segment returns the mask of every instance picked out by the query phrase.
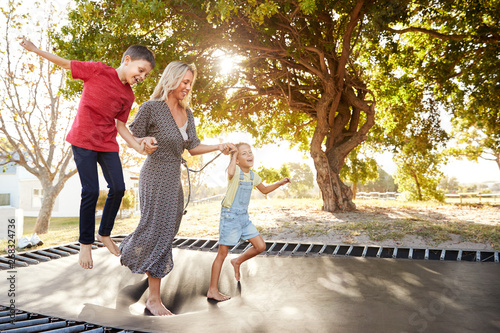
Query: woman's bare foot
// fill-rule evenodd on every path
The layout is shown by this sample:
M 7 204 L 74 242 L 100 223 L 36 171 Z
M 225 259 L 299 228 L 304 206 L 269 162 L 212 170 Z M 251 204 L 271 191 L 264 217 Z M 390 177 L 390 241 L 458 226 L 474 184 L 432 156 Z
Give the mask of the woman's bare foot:
M 105 247 L 114 255 L 118 257 L 119 256 L 121 255 L 121 252 L 119 248 L 116 243 L 112 240 L 110 236 L 102 236 L 98 234 L 97 235 L 96 237 L 98 241 L 102 242 Z
M 91 252 L 92 248 L 92 244 L 80 244 L 79 261 L 79 263 L 83 269 L 92 269 L 93 267 L 93 262 Z
M 235 275 L 235 279 L 238 281 L 240 281 L 240 269 L 239 271 L 240 265 L 237 261 L 238 258 L 233 258 L 235 259 L 231 259 L 230 261 L 233 266 Z
M 232 297 L 223 294 L 218 291 L 219 290 L 213 291 L 209 290 L 207 293 L 207 297 L 208 299 L 212 299 L 217 301 L 220 302 L 229 300 Z
M 169 311 L 163 304 L 161 300 L 157 301 L 148 299 L 146 302 L 146 308 L 150 311 L 153 316 L 166 316 L 175 315 Z

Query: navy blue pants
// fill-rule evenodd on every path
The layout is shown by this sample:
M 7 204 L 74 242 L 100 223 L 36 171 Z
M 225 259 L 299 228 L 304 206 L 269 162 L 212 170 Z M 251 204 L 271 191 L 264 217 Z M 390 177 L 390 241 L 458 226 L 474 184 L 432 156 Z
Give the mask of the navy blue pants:
M 120 158 L 118 152 L 100 152 L 72 146 L 75 161 L 82 186 L 80 212 L 79 225 L 80 231 L 79 242 L 83 244 L 91 244 L 94 242 L 96 205 L 99 197 L 99 186 L 97 162 L 100 165 L 108 185 L 109 189 L 103 212 L 99 229 L 99 235 L 104 236 L 110 236 L 125 190 L 125 186 Z

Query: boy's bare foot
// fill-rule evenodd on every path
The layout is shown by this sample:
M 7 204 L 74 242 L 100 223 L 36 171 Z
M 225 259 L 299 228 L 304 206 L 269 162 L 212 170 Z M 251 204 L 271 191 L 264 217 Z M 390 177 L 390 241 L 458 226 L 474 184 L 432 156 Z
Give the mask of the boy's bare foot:
M 230 261 L 233 266 L 235 275 L 235 279 L 238 281 L 240 281 L 240 272 L 239 267 L 240 269 L 240 264 L 237 263 L 237 258 L 233 258 L 235 259 L 231 259 Z
M 102 242 L 105 247 L 113 254 L 118 257 L 119 256 L 121 255 L 121 252 L 119 248 L 116 243 L 112 240 L 110 236 L 102 236 L 98 234 L 97 235 L 96 237 L 98 241 Z
M 79 261 L 79 263 L 83 269 L 92 269 L 93 267 L 93 262 L 91 252 L 92 248 L 92 244 L 80 244 Z
M 153 316 L 168 316 L 175 315 L 169 311 L 163 304 L 161 301 L 150 301 L 149 298 L 146 302 L 146 308 L 150 311 Z
M 210 290 L 207 293 L 207 297 L 208 299 L 212 299 L 217 301 L 220 302 L 229 300 L 232 297 L 223 294 L 218 291 L 218 290 L 214 292 Z

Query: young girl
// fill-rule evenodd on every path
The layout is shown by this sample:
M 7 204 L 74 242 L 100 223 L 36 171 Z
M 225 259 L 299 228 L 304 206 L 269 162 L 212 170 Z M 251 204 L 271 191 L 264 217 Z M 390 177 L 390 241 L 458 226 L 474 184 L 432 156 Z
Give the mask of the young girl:
M 210 287 L 207 293 L 207 298 L 219 301 L 225 301 L 231 298 L 219 292 L 218 285 L 221 269 L 224 261 L 228 253 L 229 246 L 233 246 L 237 244 L 240 239 L 249 241 L 253 246 L 236 258 L 230 261 L 233 266 L 236 280 L 240 281 L 240 265 L 245 261 L 259 254 L 265 250 L 266 245 L 262 237 L 249 219 L 248 211 L 248 207 L 252 190 L 254 186 L 264 194 L 268 194 L 281 186 L 290 182 L 290 178 L 286 177 L 279 181 L 271 185 L 267 186 L 263 184 L 259 175 L 250 169 L 254 164 L 254 158 L 250 145 L 245 143 L 238 143 L 232 154 L 231 160 L 228 169 L 228 176 L 229 182 L 227 192 L 222 204 L 219 231 L 219 242 L 218 253 L 214 261 L 212 266 Z

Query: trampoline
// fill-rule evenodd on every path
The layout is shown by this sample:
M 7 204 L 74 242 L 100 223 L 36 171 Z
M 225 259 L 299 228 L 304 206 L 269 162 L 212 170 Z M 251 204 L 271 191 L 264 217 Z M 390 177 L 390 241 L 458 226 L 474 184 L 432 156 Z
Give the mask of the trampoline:
M 454 260 L 444 260 L 448 254 L 441 251 L 435 260 L 429 260 L 435 251 L 423 251 L 420 259 L 408 259 L 409 252 L 413 256 L 421 252 L 409 248 L 386 252 L 367 248 L 330 246 L 318 244 L 268 244 L 266 255 L 259 255 L 241 266 L 241 284 L 235 281 L 232 268 L 227 259 L 224 264 L 220 281 L 220 291 L 232 296 L 231 300 L 219 303 L 208 302 L 206 298 L 212 262 L 216 254 L 216 241 L 177 239 L 174 251 L 174 269 L 162 282 L 162 297 L 164 304 L 177 316 L 165 317 L 153 317 L 145 314 L 144 305 L 147 295 L 147 280 L 144 275 L 133 274 L 103 247 L 93 251 L 94 270 L 81 270 L 76 256 L 71 254 L 45 260 L 36 257 L 68 249 L 77 252 L 77 246 L 71 245 L 55 251 L 42 251 L 28 257 L 43 263 L 25 265 L 20 261 L 14 269 L 2 271 L 5 279 L 15 274 L 15 302 L 18 313 L 18 322 L 47 318 L 59 322 L 63 317 L 67 324 L 43 330 L 53 332 L 121 332 L 368 332 L 500 332 L 500 266 L 498 262 L 498 252 L 488 253 L 481 261 L 481 253 L 472 252 L 470 261 L 452 254 Z M 9 329 L 4 307 L 4 322 L 0 321 L 0 330 L 7 332 L 38 332 L 29 326 Z M 12 299 L 5 290 L 0 296 L 0 304 L 8 306 Z M 248 245 L 244 243 L 233 248 L 233 253 L 241 252 Z M 407 259 L 399 259 L 398 254 L 405 253 Z M 315 247 L 319 249 L 314 253 L 308 251 Z

